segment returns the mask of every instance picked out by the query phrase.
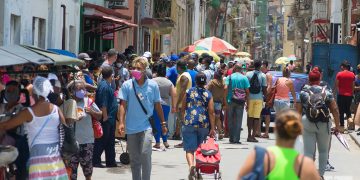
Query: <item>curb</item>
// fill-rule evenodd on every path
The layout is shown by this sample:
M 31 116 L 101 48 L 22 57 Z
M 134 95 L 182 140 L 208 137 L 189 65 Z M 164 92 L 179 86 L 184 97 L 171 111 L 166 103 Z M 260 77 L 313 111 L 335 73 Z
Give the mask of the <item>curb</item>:
M 349 133 L 350 136 L 358 146 L 360 149 L 360 143 L 358 139 L 360 139 L 356 137 L 357 135 L 353 133 Z

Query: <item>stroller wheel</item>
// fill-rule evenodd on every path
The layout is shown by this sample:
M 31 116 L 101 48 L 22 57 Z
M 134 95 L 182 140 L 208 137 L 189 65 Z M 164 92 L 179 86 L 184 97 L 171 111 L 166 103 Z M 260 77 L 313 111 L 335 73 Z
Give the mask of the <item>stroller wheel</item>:
M 120 157 L 120 162 L 125 165 L 126 165 L 130 164 L 130 160 L 129 153 L 125 152 L 121 154 Z

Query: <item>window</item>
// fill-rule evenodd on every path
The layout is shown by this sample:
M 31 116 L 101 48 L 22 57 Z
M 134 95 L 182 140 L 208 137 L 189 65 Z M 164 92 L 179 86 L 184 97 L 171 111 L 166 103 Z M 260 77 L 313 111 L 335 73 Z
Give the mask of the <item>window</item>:
M 11 26 L 9 27 L 11 28 L 10 31 L 10 43 L 13 44 L 20 44 L 20 39 L 21 23 L 21 17 L 13 14 L 11 16 L 10 23 Z
M 32 33 L 33 31 L 32 38 L 32 44 L 37 47 L 45 49 L 45 45 L 46 29 L 46 23 L 45 19 L 34 17 L 33 16 Z

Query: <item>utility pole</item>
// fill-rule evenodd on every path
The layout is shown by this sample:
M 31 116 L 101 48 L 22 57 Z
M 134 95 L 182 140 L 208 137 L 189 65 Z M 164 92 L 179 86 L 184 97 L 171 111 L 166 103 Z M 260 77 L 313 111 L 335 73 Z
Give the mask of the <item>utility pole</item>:
M 192 41 L 195 42 L 195 41 L 200 39 L 199 33 L 200 27 L 199 23 L 200 19 L 200 0 L 195 0 L 194 3 L 194 13 L 193 30 L 193 36 Z

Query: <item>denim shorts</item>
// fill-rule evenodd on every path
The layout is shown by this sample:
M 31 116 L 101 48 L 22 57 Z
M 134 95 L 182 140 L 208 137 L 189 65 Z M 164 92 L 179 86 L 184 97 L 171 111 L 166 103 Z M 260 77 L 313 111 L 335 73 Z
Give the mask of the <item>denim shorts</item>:
M 215 115 L 216 117 L 220 117 L 222 109 L 222 103 L 214 102 L 214 107 Z
M 290 107 L 290 100 L 275 99 L 274 102 L 274 109 L 276 113 L 280 112 L 282 110 L 289 109 Z
M 183 149 L 186 151 L 190 151 L 194 152 L 203 141 L 205 141 L 207 136 L 209 132 L 209 129 L 207 128 L 198 128 L 191 126 L 184 126 L 182 127 L 183 143 Z

